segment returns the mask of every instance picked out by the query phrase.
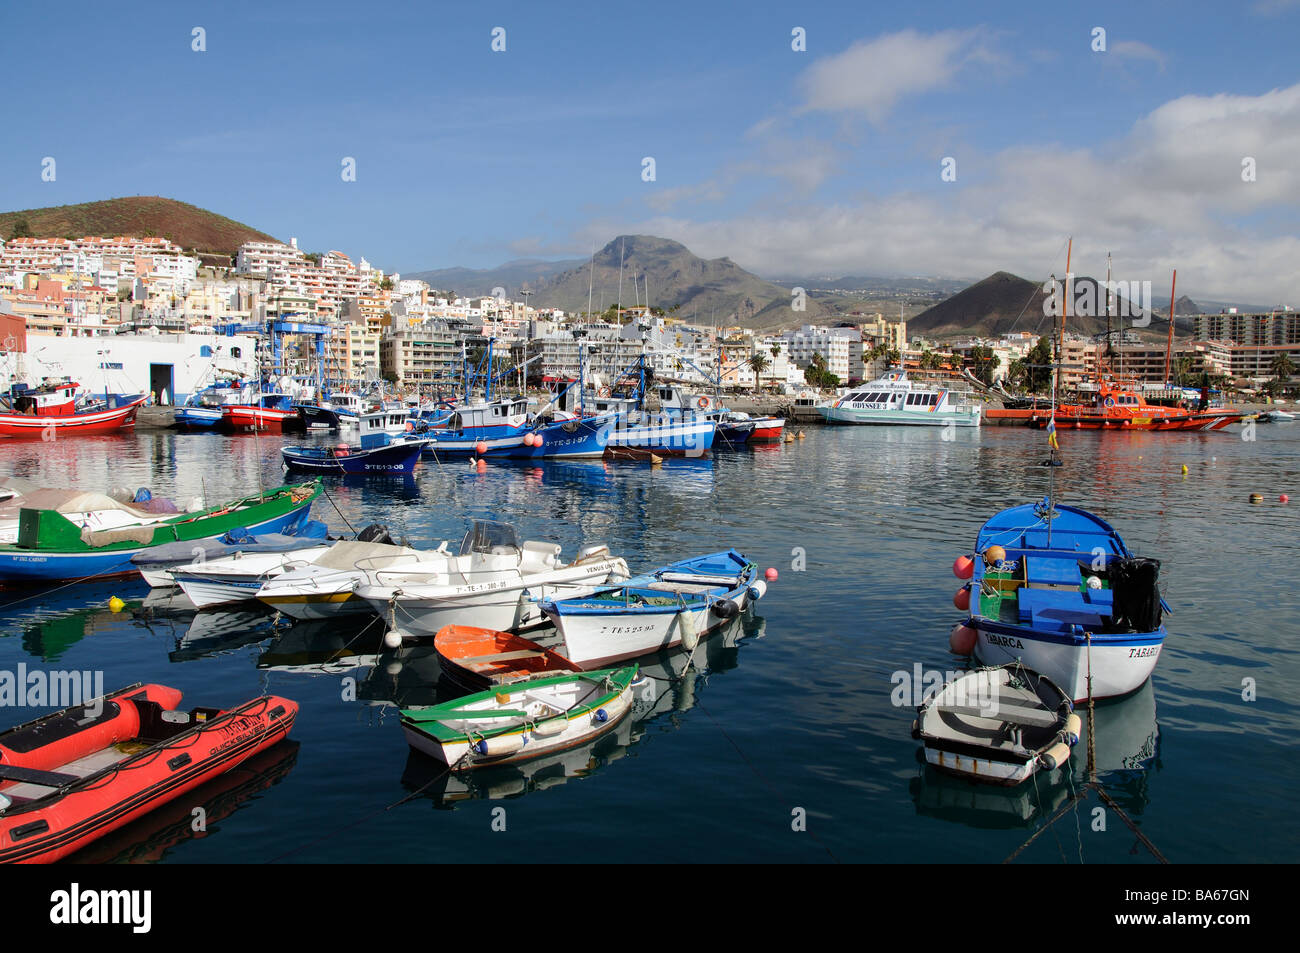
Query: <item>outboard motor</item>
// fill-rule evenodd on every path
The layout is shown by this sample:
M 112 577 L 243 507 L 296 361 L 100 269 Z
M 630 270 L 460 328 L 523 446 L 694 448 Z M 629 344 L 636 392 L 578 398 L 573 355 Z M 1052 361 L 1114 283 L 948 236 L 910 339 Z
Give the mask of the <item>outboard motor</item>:
M 363 528 L 357 535 L 357 541 L 366 542 L 372 542 L 384 544 L 394 544 L 387 525 L 375 523 Z
M 1160 627 L 1162 615 L 1161 597 L 1158 585 L 1160 561 L 1147 558 L 1130 558 L 1112 562 L 1109 571 L 1113 601 L 1112 630 L 1123 632 L 1152 632 Z

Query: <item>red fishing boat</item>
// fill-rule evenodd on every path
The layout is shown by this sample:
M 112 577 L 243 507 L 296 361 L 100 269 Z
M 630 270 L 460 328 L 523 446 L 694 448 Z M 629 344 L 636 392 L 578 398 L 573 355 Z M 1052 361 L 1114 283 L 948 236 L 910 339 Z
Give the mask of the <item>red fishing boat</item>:
M 254 430 L 279 432 L 287 429 L 291 430 L 302 423 L 302 415 L 286 394 L 264 394 L 252 405 L 225 405 L 221 408 L 222 416 L 222 426 L 227 429 L 238 431 Z
M 1104 379 L 1098 382 L 1098 391 L 1093 405 L 1061 403 L 1055 410 L 1056 427 L 1077 429 L 1162 431 L 1166 430 L 1197 431 L 1218 430 L 1243 419 L 1243 412 L 1230 408 L 1191 410 L 1148 403 L 1143 395 L 1134 387 Z M 1046 428 L 1051 418 L 1050 409 L 1032 412 L 1031 426 Z
M 0 733 L 0 862 L 53 862 L 242 763 L 286 737 L 298 712 L 297 703 L 278 696 L 262 696 L 227 711 L 199 706 L 187 712 L 178 709 L 182 692 L 164 686 L 136 684 L 85 704 L 51 714 Z
M 148 394 L 116 399 L 114 407 L 101 400 L 91 400 L 79 393 L 80 385 L 68 379 L 45 383 L 36 388 L 13 387 L 0 405 L 0 436 L 46 440 L 68 435 L 111 433 L 123 428 L 133 426 L 140 406 L 148 402 Z
M 779 417 L 759 417 L 754 419 L 755 427 L 749 438 L 750 442 L 778 442 L 782 440 L 785 420 Z

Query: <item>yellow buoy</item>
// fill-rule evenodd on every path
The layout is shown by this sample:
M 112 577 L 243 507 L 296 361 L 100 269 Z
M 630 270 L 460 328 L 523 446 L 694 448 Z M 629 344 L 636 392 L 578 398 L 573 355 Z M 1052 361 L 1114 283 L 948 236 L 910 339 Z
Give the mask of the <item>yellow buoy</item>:
M 108 605 L 110 609 L 113 613 L 118 613 L 126 606 L 125 602 L 118 597 L 114 596 L 109 600 Z
M 1252 493 L 1249 498 L 1251 503 L 1263 503 L 1263 498 L 1262 494 L 1256 493 Z
M 1181 468 L 1181 473 L 1186 475 L 1189 471 L 1187 465 L 1183 464 Z

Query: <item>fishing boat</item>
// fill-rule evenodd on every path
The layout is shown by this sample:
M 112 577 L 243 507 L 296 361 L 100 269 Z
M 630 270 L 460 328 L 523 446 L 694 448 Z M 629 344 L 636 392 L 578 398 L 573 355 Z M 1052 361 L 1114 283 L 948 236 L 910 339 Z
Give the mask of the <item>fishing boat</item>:
M 1243 419 L 1244 413 L 1232 408 L 1189 410 L 1149 403 L 1141 391 L 1134 385 L 1103 378 L 1097 382 L 1097 390 L 1093 404 L 1063 403 L 1056 405 L 1054 414 L 1056 427 L 1067 429 L 1157 431 L 1193 431 L 1204 432 L 1220 430 Z M 1054 417 L 1050 410 L 1041 410 L 1030 415 L 1030 425 L 1043 430 Z
M 1060 685 L 1074 702 L 1125 695 L 1139 688 L 1150 676 L 1158 660 L 1167 632 L 1160 618 L 1166 606 L 1158 588 L 1159 561 L 1135 557 L 1112 525 L 1085 510 L 1053 502 L 1049 496 L 1040 502 L 1013 507 L 992 516 L 979 531 L 970 571 L 969 603 L 971 614 L 965 624 L 976 632 L 975 652 L 986 665 L 1018 661 Z
M 287 737 L 299 709 L 295 702 L 278 696 L 261 696 L 229 710 L 210 707 L 178 710 L 182 692 L 162 686 L 136 684 L 90 702 L 48 715 L 0 733 L 0 862 L 53 862 L 237 766 Z
M 214 539 L 171 543 L 153 547 L 132 557 L 130 562 L 153 589 L 176 586 L 170 572 L 195 562 L 220 560 L 238 554 L 281 553 L 303 548 L 313 541 L 325 542 L 328 529 L 323 522 L 307 520 L 294 526 L 286 527 L 290 532 L 253 534 L 243 527 L 238 527 Z
M 383 559 L 380 566 L 365 558 L 356 564 L 366 577 L 354 591 L 403 634 L 415 637 L 431 637 L 448 624 L 475 624 L 500 630 L 525 628 L 543 621 L 538 603 L 544 599 L 580 594 L 630 576 L 625 559 L 612 556 L 607 545 L 584 546 L 570 563 L 563 562 L 560 545 L 541 541 L 519 542 L 512 525 L 488 520 L 474 520 L 455 556 L 441 547 L 443 558 Z
M 471 691 L 476 691 L 558 673 L 580 671 L 575 665 L 558 653 L 518 635 L 475 626 L 449 625 L 440 630 L 435 637 L 434 643 L 442 675 Z
M 227 404 L 222 406 L 222 428 L 233 431 L 281 431 L 294 429 L 296 424 L 301 426 L 302 416 L 289 395 L 280 393 L 264 393 L 257 396 L 252 402 L 244 404 Z
M 336 431 L 359 425 L 360 416 L 365 412 L 365 400 L 358 395 L 348 392 L 338 392 L 316 404 L 303 404 L 299 407 L 307 430 L 320 429 Z
M 783 438 L 784 418 L 768 416 L 753 416 L 747 413 L 732 410 L 722 405 L 717 398 L 702 394 L 693 396 L 685 395 L 680 388 L 669 385 L 662 385 L 657 389 L 660 403 L 665 412 L 689 418 L 700 418 L 712 420 L 717 424 L 715 443 L 721 446 L 739 447 L 744 445 L 768 442 L 778 442 Z
M 471 768 L 512 763 L 582 745 L 615 728 L 631 709 L 636 665 L 619 669 L 554 675 L 484 692 L 426 708 L 402 709 L 402 724 L 409 746 L 454 768 Z
M 949 388 L 936 384 L 927 384 L 911 380 L 904 369 L 896 369 L 873 381 L 860 385 L 832 402 L 818 406 L 818 411 L 828 423 L 847 424 L 979 427 L 982 417 L 980 408 Z
M 284 466 L 291 472 L 299 472 L 336 475 L 375 475 L 398 476 L 413 473 L 424 448 L 430 441 L 421 439 L 411 440 L 389 438 L 386 434 L 364 435 L 359 445 L 339 444 L 335 446 L 283 446 L 282 453 Z
M 0 544 L 0 588 L 133 575 L 137 571 L 131 558 L 154 547 L 176 542 L 194 542 L 217 538 L 241 526 L 254 535 L 284 531 L 305 521 L 312 503 L 322 491 L 318 481 L 285 486 L 216 506 L 183 513 L 155 513 L 101 494 L 61 490 L 38 490 L 21 498 L 17 542 Z
M 185 429 L 212 430 L 222 423 L 222 408 L 226 405 L 237 405 L 250 400 L 249 386 L 241 381 L 218 381 L 186 398 L 182 405 L 173 409 L 174 424 Z
M 913 737 L 923 741 L 926 761 L 938 770 L 982 782 L 1014 787 L 1040 770 L 1050 771 L 1065 764 L 1080 736 L 1081 722 L 1067 694 L 1049 679 L 1015 662 L 1005 665 L 966 672 L 953 679 L 918 707 L 918 716 L 913 725 Z
M 522 396 L 458 406 L 444 422 L 425 431 L 420 436 L 429 437 L 428 452 L 436 457 L 455 456 L 511 456 L 532 445 L 534 423 L 528 411 L 528 400 Z
M 82 393 L 80 385 L 68 378 L 55 382 L 47 381 L 35 389 L 15 384 L 0 402 L 0 437 L 52 440 L 64 436 L 87 435 L 112 433 L 133 425 L 140 407 L 149 402 L 149 395 L 113 397 L 108 400 L 92 400 Z
M 693 649 L 699 638 L 739 615 L 766 593 L 766 583 L 758 578 L 758 567 L 734 549 L 680 561 L 616 586 L 604 587 L 587 596 L 542 600 L 541 610 L 563 638 L 563 656 L 584 670 L 682 645 Z
M 1161 612 L 1169 610 L 1159 591 L 1159 560 L 1137 558 L 1109 522 L 1085 510 L 1055 502 L 1055 472 L 1062 464 L 1055 414 L 1048 421 L 1048 494 L 1040 503 L 1015 506 L 995 514 L 978 531 L 974 554 L 957 559 L 953 572 L 970 583 L 954 596 L 956 606 L 969 610 L 971 616 L 953 631 L 949 643 L 956 651 L 973 652 L 987 665 L 1018 662 L 1054 681 L 1075 701 L 1125 695 L 1137 689 L 1152 675 L 1166 637 Z M 1065 307 L 1059 331 L 1052 394 L 1052 410 L 1058 394 Z M 1068 276 L 1065 300 L 1070 301 Z

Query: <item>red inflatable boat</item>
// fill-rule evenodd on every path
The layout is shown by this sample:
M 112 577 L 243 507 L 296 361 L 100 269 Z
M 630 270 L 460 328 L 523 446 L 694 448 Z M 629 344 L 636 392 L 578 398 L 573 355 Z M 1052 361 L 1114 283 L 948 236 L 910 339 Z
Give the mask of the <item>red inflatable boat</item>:
M 0 734 L 0 862 L 49 862 L 57 860 L 234 767 L 285 738 L 298 712 L 297 703 L 281 697 L 263 696 L 227 711 L 214 708 L 177 709 L 182 692 L 162 686 L 136 684 L 84 705 L 53 713 Z

